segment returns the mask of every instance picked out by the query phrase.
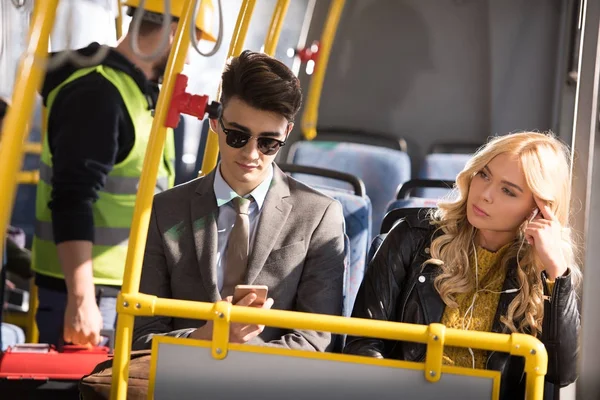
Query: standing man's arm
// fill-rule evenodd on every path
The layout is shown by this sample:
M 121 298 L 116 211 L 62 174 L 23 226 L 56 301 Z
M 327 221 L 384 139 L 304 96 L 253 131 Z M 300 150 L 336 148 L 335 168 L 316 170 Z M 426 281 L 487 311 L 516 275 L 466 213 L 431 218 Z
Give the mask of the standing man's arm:
M 332 201 L 326 209 L 320 222 L 311 237 L 301 279 L 297 290 L 296 307 L 295 311 L 340 316 L 342 312 L 343 294 L 343 284 L 345 265 L 344 242 L 344 219 L 341 205 L 336 201 Z M 269 346 L 303 350 L 311 350 L 323 352 L 333 350 L 335 336 L 328 332 L 320 332 L 294 329 L 291 333 L 283 335 L 281 339 L 268 342 L 263 344 Z
M 102 320 L 96 301 L 96 294 L 93 280 L 92 247 L 94 240 L 94 225 L 92 205 L 98 198 L 98 191 L 103 188 L 107 176 L 119 157 L 122 145 L 127 145 L 120 136 L 125 109 L 120 94 L 112 84 L 99 75 L 91 74 L 62 89 L 52 106 L 48 125 L 49 143 L 52 154 L 53 169 L 52 184 L 52 199 L 49 204 L 52 214 L 54 239 L 65 280 L 68 296 L 64 325 L 64 340 L 78 344 L 98 344 Z M 133 145 L 133 130 L 129 150 Z

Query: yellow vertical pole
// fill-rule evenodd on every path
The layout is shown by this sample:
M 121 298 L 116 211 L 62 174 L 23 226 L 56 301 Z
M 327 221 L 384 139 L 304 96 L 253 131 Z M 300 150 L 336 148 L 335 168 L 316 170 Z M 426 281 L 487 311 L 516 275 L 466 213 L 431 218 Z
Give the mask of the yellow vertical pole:
M 274 57 L 277 46 L 284 20 L 288 10 L 290 0 L 278 0 L 270 23 L 265 41 L 264 50 L 265 53 Z
M 530 373 L 526 373 L 526 393 L 525 398 L 528 400 L 543 400 L 545 377 L 544 375 L 537 375 L 532 372 L 528 372 Z
M 117 0 L 117 15 L 115 21 L 116 33 L 116 37 L 118 41 L 122 36 L 123 17 L 121 0 Z
M 146 154 L 144 160 L 134 212 L 122 286 L 122 295 L 139 293 L 142 264 L 150 217 L 152 203 L 159 165 L 161 161 L 167 129 L 165 122 L 172 96 L 176 77 L 183 69 L 190 44 L 189 30 L 195 21 L 194 8 L 194 0 L 186 3 L 184 12 L 177 27 L 175 42 L 169 56 L 164 82 L 159 96 Z M 113 374 L 110 399 L 126 400 L 129 371 L 128 370 L 134 322 L 134 315 L 121 312 L 130 305 L 117 304 L 118 316 L 115 346 L 115 355 L 113 363 Z
M 16 192 L 17 174 L 20 170 L 23 156 L 24 142 L 28 134 L 27 130 L 35 104 L 36 93 L 42 82 L 45 69 L 44 65 L 48 52 L 48 39 L 53 27 L 58 0 L 36 1 L 34 10 L 27 48 L 19 64 L 12 102 L 4 122 L 2 143 L 0 149 L 0 232 L 5 232 L 12 212 L 14 197 Z M 4 240 L 0 240 L 0 255 L 4 250 Z
M 333 42 L 345 3 L 345 0 L 332 0 L 324 30 L 321 38 L 319 51 L 314 74 L 310 83 L 308 99 L 304 113 L 301 126 L 304 137 L 308 140 L 312 140 L 316 137 L 317 133 L 316 129 L 318 117 L 318 112 L 323 83 Z
M 35 317 L 39 302 L 38 301 L 38 291 L 37 284 L 36 286 L 33 277 L 30 282 L 30 291 L 29 310 L 27 314 L 27 330 L 26 337 L 27 343 L 37 343 L 39 339 L 39 331 L 36 322 Z
M 239 11 L 228 54 L 228 59 L 233 56 L 237 56 L 242 52 L 250 22 L 256 2 L 256 0 L 244 0 Z M 215 132 L 209 129 L 200 174 L 205 175 L 212 171 L 216 165 L 219 151 L 218 138 Z M 215 100 L 220 100 L 220 86 Z

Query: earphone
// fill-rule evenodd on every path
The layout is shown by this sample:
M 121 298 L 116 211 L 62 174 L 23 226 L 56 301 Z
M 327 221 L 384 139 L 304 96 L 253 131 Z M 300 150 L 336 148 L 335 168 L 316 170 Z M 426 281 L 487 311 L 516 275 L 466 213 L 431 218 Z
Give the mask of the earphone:
M 475 284 L 476 282 L 475 291 L 471 304 L 467 309 L 463 317 L 462 326 L 462 330 L 468 330 L 472 322 L 475 302 L 479 293 L 481 292 L 485 292 L 497 294 L 501 294 L 506 293 L 506 294 L 517 293 L 523 288 L 523 284 L 518 288 L 507 289 L 499 292 L 488 289 L 479 289 L 478 268 L 478 259 L 477 250 L 473 240 L 471 241 L 473 249 L 475 262 Z M 516 255 L 518 268 L 521 268 L 520 263 L 520 253 L 525 242 L 525 237 L 524 235 Z M 532 216 L 528 219 L 528 223 L 532 222 L 538 214 L 540 210 L 536 207 L 532 212 Z M 475 369 L 475 359 L 473 349 L 468 348 L 470 354 L 472 358 L 472 368 Z M 465 327 L 465 321 L 467 321 L 467 315 L 469 315 L 468 320 Z
M 475 278 L 476 284 L 475 291 L 471 305 L 467 309 L 463 317 L 462 326 L 462 330 L 468 330 L 471 323 L 473 319 L 473 315 L 475 302 L 477 297 L 480 292 L 486 292 L 498 294 L 507 293 L 505 294 L 515 293 L 519 292 L 522 288 L 522 284 L 520 288 L 515 288 L 504 290 L 499 292 L 488 289 L 479 289 L 478 268 L 478 259 L 477 250 L 473 240 L 472 245 L 474 254 L 475 264 Z M 473 350 L 471 348 L 467 348 L 472 358 L 472 368 L 475 369 L 475 359 Z M 517 263 L 520 269 L 519 259 L 519 255 L 522 247 L 524 243 L 525 239 L 523 239 L 517 253 Z M 470 313 L 468 321 L 465 328 L 465 322 L 469 313 Z M 531 220 L 538 214 L 534 212 L 534 214 Z
M 532 215 L 528 222 L 531 223 L 536 216 L 538 215 L 539 211 L 540 210 L 536 207 L 533 211 Z

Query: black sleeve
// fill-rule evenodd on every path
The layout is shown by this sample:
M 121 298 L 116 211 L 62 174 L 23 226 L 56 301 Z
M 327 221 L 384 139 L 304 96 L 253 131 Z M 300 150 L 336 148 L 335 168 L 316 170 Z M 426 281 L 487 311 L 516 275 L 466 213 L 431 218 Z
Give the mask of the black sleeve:
M 129 143 L 129 152 L 134 142 L 133 125 L 130 129 L 129 138 L 123 136 L 127 126 L 126 122 L 131 123 L 120 94 L 115 86 L 99 74 L 92 73 L 62 88 L 51 107 L 48 124 L 48 135 L 53 164 L 52 193 L 49 205 L 52 213 L 54 239 L 56 243 L 73 240 L 83 240 L 94 241 L 94 227 L 92 211 L 92 205 L 98 198 L 97 192 L 105 185 L 107 175 L 113 167 L 123 149 L 118 148 L 120 144 Z
M 571 281 L 570 270 L 565 275 L 556 278 L 552 293 L 548 293 L 545 283 L 545 294 L 550 296 L 549 301 L 544 301 L 544 315 L 541 339 L 548 353 L 548 368 L 546 378 L 549 382 L 563 387 L 572 383 L 577 379 L 577 363 L 579 356 L 579 342 L 581 323 L 578 308 L 577 296 Z

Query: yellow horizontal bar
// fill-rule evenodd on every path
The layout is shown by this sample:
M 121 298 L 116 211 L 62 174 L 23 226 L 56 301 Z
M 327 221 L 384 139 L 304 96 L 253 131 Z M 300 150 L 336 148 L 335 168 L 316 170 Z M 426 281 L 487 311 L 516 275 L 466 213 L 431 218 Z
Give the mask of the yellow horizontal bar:
M 212 344 L 213 354 L 220 358 L 227 354 L 228 345 L 225 341 L 228 330 L 227 321 L 232 322 L 263 325 L 282 328 L 310 330 L 394 340 L 407 341 L 427 344 L 425 367 L 426 380 L 434 382 L 440 379 L 443 351 L 444 346 L 456 346 L 504 352 L 525 358 L 526 387 L 527 399 L 542 400 L 544 376 L 547 371 L 548 356 L 544 345 L 536 338 L 530 335 L 516 333 L 504 334 L 446 328 L 440 324 L 422 325 L 335 316 L 276 310 L 266 310 L 248 307 L 232 306 L 227 302 L 209 303 L 160 298 L 145 294 L 126 294 L 120 293 L 117 307 L 119 314 L 129 314 L 125 317 L 133 322 L 133 316 L 144 316 L 158 315 L 215 321 Z
M 39 181 L 39 171 L 35 170 L 31 171 L 20 171 L 17 175 L 17 183 L 20 184 L 31 184 L 36 185 Z
M 31 142 L 26 142 L 24 145 L 24 151 L 25 153 L 36 154 L 41 154 L 42 150 L 42 145 L 41 143 Z
M 265 325 L 275 327 L 291 329 L 303 329 L 394 340 L 402 340 L 421 343 L 428 343 L 428 326 L 395 322 L 306 313 L 292 311 L 274 310 L 266 310 L 248 307 L 234 306 L 231 309 L 231 322 Z M 118 303 L 127 303 L 130 307 L 118 311 L 138 316 L 160 315 L 173 317 L 212 320 L 216 318 L 213 308 L 213 303 L 209 303 L 159 298 L 141 293 L 136 295 L 128 295 L 122 294 L 122 300 Z M 519 334 L 507 335 L 487 332 L 471 331 L 456 329 L 445 329 L 445 345 L 505 352 L 517 354 L 516 344 L 520 348 L 528 348 L 542 343 L 530 335 Z

